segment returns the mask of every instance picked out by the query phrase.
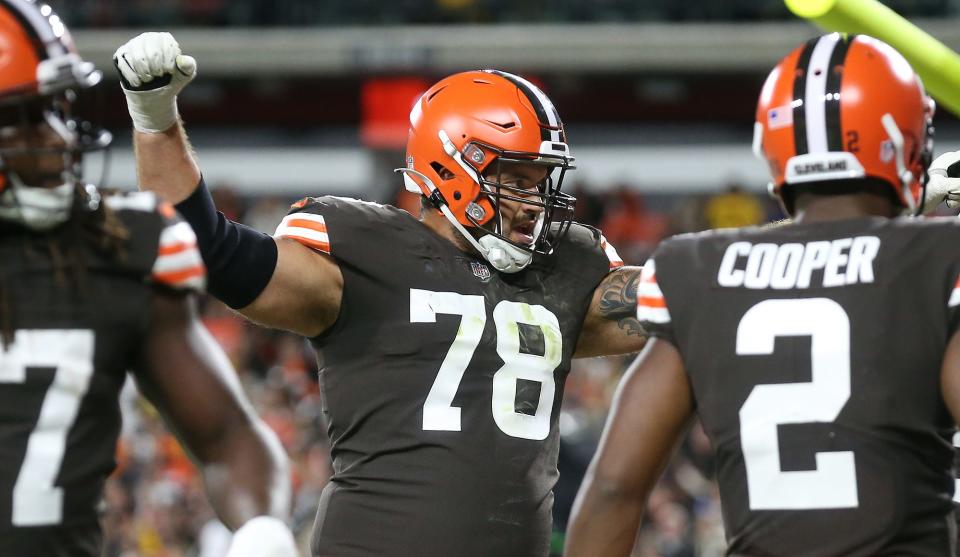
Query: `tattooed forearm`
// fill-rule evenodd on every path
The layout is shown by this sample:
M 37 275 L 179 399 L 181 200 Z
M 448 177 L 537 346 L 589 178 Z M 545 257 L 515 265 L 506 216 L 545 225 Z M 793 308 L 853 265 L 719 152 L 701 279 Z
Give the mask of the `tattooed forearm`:
M 608 274 L 598 287 L 600 291 L 600 301 L 598 309 L 601 316 L 610 320 L 615 320 L 620 328 L 628 335 L 646 336 L 646 333 L 636 317 L 637 293 L 637 288 L 641 271 L 640 267 L 625 267 Z

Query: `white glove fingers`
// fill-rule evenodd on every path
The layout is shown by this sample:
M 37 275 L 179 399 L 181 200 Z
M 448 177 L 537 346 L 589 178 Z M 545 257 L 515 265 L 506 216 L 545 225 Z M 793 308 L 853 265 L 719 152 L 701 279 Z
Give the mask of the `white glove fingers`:
M 133 87 L 138 87 L 142 84 L 140 78 L 136 71 L 131 64 L 127 55 L 125 46 L 120 48 L 115 55 L 117 60 L 117 67 L 126 81 Z
M 174 74 L 176 67 L 176 61 L 181 53 L 180 45 L 170 33 L 161 33 L 162 46 L 159 50 L 163 53 L 161 70 L 163 74 Z
M 144 52 L 144 60 L 148 72 L 151 77 L 160 77 L 165 73 L 164 68 L 166 55 L 165 48 L 157 44 L 153 45 L 145 45 Z
M 147 83 L 153 80 L 153 75 L 150 71 L 148 60 L 149 58 L 149 52 L 147 48 L 146 41 L 135 39 L 129 43 L 125 55 L 125 59 L 137 74 L 141 83 Z

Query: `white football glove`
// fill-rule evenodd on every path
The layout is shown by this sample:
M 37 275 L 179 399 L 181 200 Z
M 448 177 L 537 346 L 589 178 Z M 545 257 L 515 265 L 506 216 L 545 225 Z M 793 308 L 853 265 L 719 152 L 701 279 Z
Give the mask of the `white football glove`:
M 960 151 L 955 151 L 942 154 L 933 160 L 928 170 L 928 179 L 924 202 L 923 213 L 933 212 L 941 202 L 945 202 L 948 207 L 953 208 L 960 207 Z
M 267 516 L 258 516 L 243 524 L 234 534 L 229 548 L 225 557 L 298 557 L 299 555 L 294 538 L 290 530 L 284 522 L 278 518 Z
M 118 48 L 112 60 L 120 75 L 122 88 L 127 99 L 127 106 L 135 128 L 145 133 L 161 133 L 171 128 L 178 120 L 176 96 L 196 75 L 197 65 L 194 58 L 182 54 L 178 43 L 170 33 L 147 32 L 139 35 Z

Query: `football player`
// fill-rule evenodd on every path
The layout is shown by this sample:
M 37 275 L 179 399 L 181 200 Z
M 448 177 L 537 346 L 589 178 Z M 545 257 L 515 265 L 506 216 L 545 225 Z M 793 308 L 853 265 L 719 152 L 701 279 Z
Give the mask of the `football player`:
M 296 556 L 292 535 L 283 521 L 289 506 L 288 464 L 277 439 L 253 413 L 228 362 L 197 319 L 193 294 L 203 287 L 205 271 L 191 227 L 151 193 L 110 196 L 81 182 L 83 153 L 107 147 L 111 136 L 70 115 L 74 92 L 94 86 L 102 75 L 79 57 L 65 25 L 46 4 L 29 0 L 0 0 L 0 338 L 0 555 L 22 557 L 94 557 L 102 554 L 98 507 L 104 482 L 115 466 L 114 458 L 120 427 L 119 394 L 129 368 L 143 393 L 157 408 L 198 463 L 215 511 L 236 533 L 229 556 Z
M 170 34 L 142 34 L 121 47 L 115 57 L 131 114 L 141 184 L 174 200 L 197 231 L 200 249 L 210 270 L 210 291 L 251 320 L 306 335 L 324 357 L 320 376 L 335 472 L 320 501 L 312 547 L 313 555 L 360 556 L 531 556 L 548 554 L 551 528 L 552 489 L 557 477 L 558 409 L 571 358 L 638 351 L 646 340 L 635 316 L 635 285 L 640 269 L 626 267 L 597 230 L 570 222 L 574 199 L 562 192 L 562 182 L 573 161 L 559 114 L 543 92 L 521 76 L 493 70 L 464 72 L 445 78 L 425 92 L 412 111 L 406 165 L 401 170 L 407 188 L 423 196 L 420 220 L 392 207 L 337 197 L 307 198 L 295 204 L 272 238 L 228 221 L 214 207 L 178 120 L 175 96 L 196 74 L 196 61 L 182 53 Z
M 958 183 L 946 173 L 955 155 L 938 158 L 930 171 L 932 197 L 924 194 L 932 145 L 930 123 L 934 106 L 907 61 L 889 45 L 870 37 L 831 34 L 813 39 L 793 51 L 772 70 L 761 91 L 756 116 L 754 148 L 770 165 L 773 190 L 795 222 L 781 227 L 710 232 L 665 240 L 644 268 L 638 292 L 638 314 L 653 339 L 623 379 L 601 445 L 580 492 L 567 543 L 568 556 L 630 555 L 647 496 L 691 420 L 698 415 L 714 447 L 729 555 L 852 556 L 955 556 L 956 537 L 950 500 L 953 488 L 951 439 L 960 411 L 960 224 L 956 219 L 921 219 L 899 216 L 936 203 Z

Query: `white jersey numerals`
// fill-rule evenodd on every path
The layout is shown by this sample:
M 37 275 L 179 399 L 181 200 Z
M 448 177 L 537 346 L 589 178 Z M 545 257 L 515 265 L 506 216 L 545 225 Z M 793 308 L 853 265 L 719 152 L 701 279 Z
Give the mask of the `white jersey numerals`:
M 543 440 L 548 436 L 555 391 L 554 370 L 560 365 L 562 358 L 562 337 L 557 317 L 543 306 L 501 301 L 495 308 L 493 314 L 497 332 L 497 353 L 505 363 L 493 376 L 492 410 L 494 419 L 501 430 L 511 436 L 528 439 Z M 538 404 L 534 415 L 516 412 L 515 407 L 516 393 L 519 379 L 541 383 Z M 520 324 L 539 327 L 543 334 L 544 355 L 537 355 L 520 352 Z
M 859 506 L 854 453 L 850 451 L 816 452 L 816 470 L 782 472 L 778 442 L 778 425 L 785 424 L 832 422 L 837 418 L 850 396 L 850 328 L 848 316 L 839 304 L 827 298 L 764 300 L 749 309 L 739 323 L 736 342 L 736 354 L 745 356 L 773 354 L 776 336 L 811 336 L 812 378 L 811 382 L 761 385 L 755 386 L 739 411 L 741 443 L 746 467 L 750 508 L 754 510 L 781 510 L 853 508 Z
M 955 490 L 953 498 L 953 502 L 960 504 L 960 479 L 955 479 Z M 960 449 L 960 432 L 955 432 L 952 439 L 954 448 Z
M 82 400 L 88 389 L 94 368 L 93 363 L 95 340 L 93 330 L 20 330 L 15 332 L 14 342 L 6 350 L 0 351 L 0 383 L 22 383 L 26 381 L 28 367 L 44 367 L 55 368 L 54 378 L 44 397 L 37 422 L 28 439 L 26 452 L 13 489 L 12 522 L 14 526 L 35 526 L 60 524 L 63 517 L 63 489 L 54 485 L 66 451 L 67 435 L 75 420 Z
M 435 380 L 423 406 L 423 430 L 436 430 L 461 431 L 460 408 L 451 406 L 464 373 L 481 339 L 486 321 L 484 297 L 475 295 L 462 295 L 450 292 L 434 292 L 423 290 L 411 289 L 411 323 L 436 323 L 436 313 L 458 315 L 462 316 L 458 332 L 441 365 Z
M 514 437 L 536 440 L 545 439 L 549 433 L 555 390 L 554 372 L 562 359 L 562 337 L 557 317 L 543 306 L 501 300 L 494 309 L 493 317 L 497 333 L 497 353 L 505 363 L 493 376 L 492 410 L 494 421 L 503 432 Z M 479 344 L 487 318 L 483 296 L 411 289 L 411 323 L 434 323 L 438 313 L 462 316 L 456 336 L 443 361 L 423 407 L 423 430 L 461 431 L 461 409 L 452 404 L 465 372 Z M 536 382 L 540 384 L 538 405 L 533 414 L 517 412 L 515 406 L 518 384 L 520 380 Z M 538 328 L 542 334 L 544 351 L 543 355 L 525 353 L 520 351 L 520 325 Z

